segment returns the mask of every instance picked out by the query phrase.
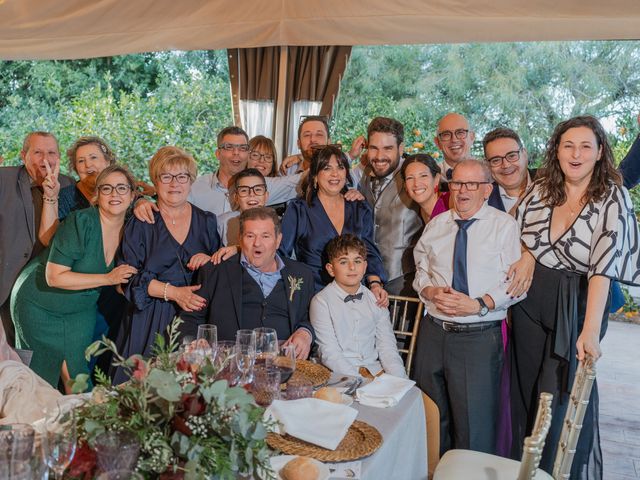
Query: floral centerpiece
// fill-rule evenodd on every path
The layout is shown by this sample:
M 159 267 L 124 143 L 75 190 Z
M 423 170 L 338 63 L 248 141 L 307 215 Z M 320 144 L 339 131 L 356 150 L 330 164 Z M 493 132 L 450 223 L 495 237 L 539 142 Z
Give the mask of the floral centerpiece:
M 112 387 L 108 377 L 99 373 L 91 399 L 76 409 L 77 426 L 79 442 L 77 453 L 67 472 L 68 478 L 94 479 L 96 467 L 94 446 L 96 437 L 106 431 L 127 431 L 136 435 L 141 446 L 136 470 L 147 478 L 219 479 L 253 478 L 260 479 L 274 479 L 275 475 L 270 466 L 270 453 L 265 441 L 268 425 L 263 419 L 264 410 L 256 405 L 252 396 L 242 388 L 228 386 L 227 380 L 216 380 L 217 368 L 207 359 L 194 365 L 176 353 L 180 320 L 176 319 L 168 328 L 168 341 L 160 334 L 156 338 L 152 360 L 146 360 L 137 355 L 126 359 L 119 355 L 114 343 L 104 337 L 87 348 L 87 357 L 109 351 L 113 353 L 115 365 L 124 368 L 131 380 L 117 387 Z M 88 375 L 78 375 L 72 384 L 75 394 L 88 388 Z

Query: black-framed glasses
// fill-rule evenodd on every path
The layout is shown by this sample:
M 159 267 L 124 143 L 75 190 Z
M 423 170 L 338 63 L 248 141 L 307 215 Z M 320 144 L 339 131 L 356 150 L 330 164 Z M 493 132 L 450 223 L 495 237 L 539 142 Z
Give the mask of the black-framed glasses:
M 131 186 L 127 184 L 119 184 L 115 185 L 107 184 L 103 184 L 97 187 L 100 194 L 107 196 L 111 195 L 114 190 L 119 195 L 124 195 L 128 194 L 131 190 Z
M 453 181 L 449 181 L 448 186 L 451 191 L 460 191 L 464 185 L 468 191 L 477 191 L 480 185 L 491 183 L 486 181 L 482 182 L 467 182 Z
M 239 186 L 235 188 L 235 190 L 238 196 L 243 198 L 249 196 L 251 192 L 256 196 L 262 196 L 266 194 L 267 188 L 266 184 L 259 184 L 252 186 Z
M 521 149 L 516 150 L 508 152 L 503 156 L 495 156 L 488 159 L 487 158 L 487 162 L 493 167 L 497 167 L 501 165 L 505 161 L 508 163 L 516 163 L 520 158 Z
M 270 163 L 273 162 L 274 156 L 271 154 L 262 154 L 256 151 L 251 151 L 250 154 L 250 159 L 257 162 L 266 162 Z
M 437 136 L 442 141 L 449 141 L 453 138 L 454 134 L 456 138 L 460 140 L 467 138 L 469 131 L 468 129 L 457 129 L 454 131 L 446 130 L 438 133 Z
M 191 178 L 188 173 L 181 173 L 174 175 L 167 173 L 163 173 L 158 176 L 159 181 L 163 184 L 169 184 L 175 179 L 178 183 L 182 184 L 186 184 Z
M 243 152 L 248 152 L 250 149 L 249 145 L 245 143 L 246 144 L 244 144 L 223 143 L 217 148 L 219 148 L 226 151 L 230 151 L 237 150 Z

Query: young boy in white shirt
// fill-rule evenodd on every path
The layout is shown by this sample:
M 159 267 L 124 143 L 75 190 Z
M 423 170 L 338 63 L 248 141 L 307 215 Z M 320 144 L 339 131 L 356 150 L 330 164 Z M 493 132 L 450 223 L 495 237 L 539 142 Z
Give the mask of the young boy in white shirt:
M 310 310 L 310 318 L 316 334 L 319 352 L 322 363 L 335 372 L 350 375 L 361 375 L 360 368 L 366 368 L 373 377 L 383 371 L 391 375 L 406 378 L 405 368 L 398 352 L 388 309 L 377 306 L 375 295 L 361 283 L 366 271 L 366 246 L 360 238 L 351 234 L 344 234 L 336 237 L 328 243 L 326 250 L 328 258 L 326 270 L 335 279 L 312 299 Z

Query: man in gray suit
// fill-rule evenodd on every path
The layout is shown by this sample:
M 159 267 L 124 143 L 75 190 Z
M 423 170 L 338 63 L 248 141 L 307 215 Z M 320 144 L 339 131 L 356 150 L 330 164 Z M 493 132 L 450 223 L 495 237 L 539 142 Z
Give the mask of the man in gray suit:
M 368 164 L 365 168 L 360 183 L 361 191 L 374 210 L 374 227 L 375 241 L 380 251 L 389 280 L 385 286 L 388 293 L 394 295 L 415 295 L 412 286 L 415 269 L 413 257 L 413 248 L 419 237 L 423 227 L 418 207 L 409 197 L 405 191 L 400 173 L 401 162 L 404 146 L 404 126 L 394 118 L 378 117 L 372 120 L 367 129 Z
M 39 225 L 43 202 L 57 203 L 60 188 L 72 184 L 73 179 L 64 175 L 58 177 L 60 158 L 57 140 L 50 132 L 32 132 L 26 136 L 21 153 L 23 166 L 0 167 L 0 249 L 0 315 L 9 345 L 14 346 L 14 330 L 9 310 L 9 302 L 11 290 L 19 273 L 28 261 L 40 253 L 44 248 L 38 238 Z

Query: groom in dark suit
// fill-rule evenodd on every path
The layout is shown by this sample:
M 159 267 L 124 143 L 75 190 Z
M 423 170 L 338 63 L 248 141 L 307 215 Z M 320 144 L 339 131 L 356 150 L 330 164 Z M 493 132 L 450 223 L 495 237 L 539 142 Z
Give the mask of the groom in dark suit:
M 182 335 L 196 335 L 198 325 L 205 323 L 217 325 L 218 340 L 234 340 L 237 329 L 252 329 L 258 327 L 270 327 L 276 329 L 278 337 L 295 346 L 297 358 L 304 358 L 308 356 L 313 339 L 313 329 L 309 320 L 309 306 L 314 290 L 313 274 L 307 265 L 276 255 L 282 237 L 279 218 L 273 209 L 266 207 L 247 209 L 239 216 L 241 252 L 218 265 L 208 264 L 200 269 L 197 282 L 201 287 L 196 293 L 207 301 L 207 306 L 199 311 L 181 313 L 180 317 L 185 322 L 181 326 Z

